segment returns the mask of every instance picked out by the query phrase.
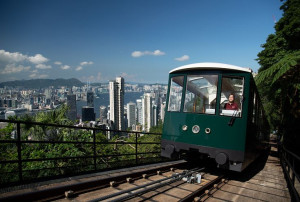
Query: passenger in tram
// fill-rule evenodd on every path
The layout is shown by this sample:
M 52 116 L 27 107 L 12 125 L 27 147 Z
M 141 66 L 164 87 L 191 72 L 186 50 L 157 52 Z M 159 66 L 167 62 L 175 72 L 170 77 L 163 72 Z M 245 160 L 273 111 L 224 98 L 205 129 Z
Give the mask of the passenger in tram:
M 235 101 L 235 97 L 233 93 L 232 92 L 229 96 L 228 100 L 230 101 L 224 105 L 224 109 L 229 110 L 237 110 L 239 109 L 238 105 L 233 101 Z

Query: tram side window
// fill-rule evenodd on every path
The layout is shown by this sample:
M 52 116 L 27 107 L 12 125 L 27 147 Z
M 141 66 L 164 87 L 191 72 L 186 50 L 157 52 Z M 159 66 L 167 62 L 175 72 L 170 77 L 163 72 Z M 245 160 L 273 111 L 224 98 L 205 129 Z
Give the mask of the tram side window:
M 242 111 L 243 94 L 244 84 L 244 78 L 242 77 L 233 77 L 223 76 L 222 79 L 221 99 L 220 100 L 220 115 L 241 117 Z
M 187 77 L 187 81 L 185 98 L 184 107 L 184 112 L 196 113 L 215 114 L 217 91 L 218 75 L 191 75 Z
M 179 76 L 177 77 L 172 77 L 171 82 L 170 88 L 169 97 L 168 111 L 180 111 L 181 101 L 182 96 L 183 84 L 184 76 Z

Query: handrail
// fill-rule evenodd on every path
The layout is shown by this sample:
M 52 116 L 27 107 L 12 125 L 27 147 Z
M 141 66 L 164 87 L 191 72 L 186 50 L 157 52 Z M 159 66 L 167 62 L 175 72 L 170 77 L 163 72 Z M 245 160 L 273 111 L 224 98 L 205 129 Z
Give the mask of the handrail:
M 78 165 L 79 168 L 87 166 L 93 166 L 93 169 L 81 171 L 73 173 L 74 174 L 79 174 L 83 172 L 99 171 L 109 167 L 114 166 L 115 163 L 120 163 L 130 161 L 136 165 L 147 159 L 143 155 L 159 154 L 160 152 L 155 149 L 143 151 L 138 149 L 143 145 L 153 144 L 160 145 L 160 142 L 148 141 L 141 142 L 137 140 L 142 137 L 141 135 L 154 135 L 158 136 L 162 134 L 158 133 L 117 130 L 111 130 L 94 127 L 81 127 L 67 125 L 63 125 L 47 123 L 31 122 L 15 120 L 6 120 L 0 119 L 0 122 L 4 122 L 16 124 L 14 129 L 15 133 L 15 139 L 4 139 L 0 140 L 0 145 L 6 145 L 4 144 L 16 145 L 12 147 L 15 148 L 16 154 L 13 158 L 7 159 L 4 158 L 0 159 L 0 168 L 6 165 L 18 165 L 11 170 L 13 171 L 0 170 L 0 173 L 5 174 L 14 173 L 18 173 L 18 180 L 12 184 L 19 184 L 25 182 L 24 176 L 24 172 L 40 171 L 45 169 L 49 170 L 52 168 L 53 172 L 56 170 Z M 83 141 L 67 140 L 66 141 L 60 140 L 27 140 L 21 139 L 21 124 L 26 124 L 34 126 L 39 126 L 74 129 L 74 131 L 82 130 L 91 131 L 91 136 Z M 38 158 L 33 158 L 29 156 L 24 156 L 22 149 L 27 145 L 38 145 L 38 147 L 47 144 L 74 144 L 74 149 L 76 144 L 83 145 L 86 149 L 82 155 L 78 153 L 74 155 L 64 155 L 60 153 L 52 157 L 41 155 L 43 156 L 35 156 Z M 108 142 L 106 138 L 104 142 L 95 138 L 98 131 L 105 132 L 103 133 L 109 132 L 131 135 L 132 138 L 130 142 Z M 130 144 L 135 146 L 130 151 L 126 150 L 122 152 L 118 151 L 117 153 L 113 151 L 105 152 L 99 151 L 102 147 L 99 145 L 115 145 L 113 144 L 124 145 Z M 38 167 L 32 169 L 24 167 L 27 162 L 43 162 L 45 161 L 54 161 L 54 167 Z M 58 166 L 58 162 L 68 162 L 69 160 L 76 161 L 73 166 L 72 163 L 66 165 Z M 102 158 L 107 158 L 105 163 L 113 163 L 108 166 L 98 162 Z M 61 175 L 51 175 L 52 178 Z M 43 146 L 41 151 L 45 151 Z M 125 160 L 115 160 L 120 158 Z M 76 159 L 82 159 L 77 162 Z
M 1 122 L 18 123 L 23 124 L 37 125 L 46 126 L 61 127 L 68 128 L 79 129 L 94 130 L 98 130 L 110 132 L 130 133 L 150 134 L 153 135 L 161 135 L 160 133 L 142 132 L 136 131 L 132 131 L 118 130 L 106 129 L 95 127 L 87 127 L 77 126 L 65 125 L 59 124 L 47 123 L 33 122 L 29 122 L 17 120 L 12 120 L 0 119 L 0 123 Z
M 287 149 L 285 148 L 287 147 L 283 146 L 283 149 L 295 158 L 299 161 L 300 161 L 300 157 L 298 156 L 294 153 Z
M 300 163 L 300 157 L 285 148 L 284 146 L 278 145 L 281 152 L 279 152 L 281 164 L 287 180 L 288 185 L 292 193 L 292 201 L 296 201 L 299 202 L 300 200 L 299 193 L 295 187 L 295 180 L 297 180 L 299 185 L 300 181 L 299 175 L 296 171 L 295 166 L 295 160 L 298 161 L 298 166 Z

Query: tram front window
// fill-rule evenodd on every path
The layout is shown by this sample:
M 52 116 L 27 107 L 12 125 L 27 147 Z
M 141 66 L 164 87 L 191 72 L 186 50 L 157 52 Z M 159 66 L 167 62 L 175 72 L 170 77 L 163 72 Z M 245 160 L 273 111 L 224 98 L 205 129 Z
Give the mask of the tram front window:
M 172 77 L 171 82 L 170 88 L 169 97 L 168 111 L 180 111 L 181 101 L 182 96 L 183 84 L 184 77 L 182 76 L 178 76 L 176 77 Z
M 191 76 L 187 76 L 187 81 L 185 98 L 184 107 L 184 112 L 196 113 L 215 114 L 216 102 L 217 89 L 218 77 L 217 75 L 189 75 Z
M 222 79 L 221 99 L 220 100 L 220 115 L 229 116 L 241 117 L 242 107 L 243 98 L 244 78 L 242 77 L 233 77 L 223 76 Z

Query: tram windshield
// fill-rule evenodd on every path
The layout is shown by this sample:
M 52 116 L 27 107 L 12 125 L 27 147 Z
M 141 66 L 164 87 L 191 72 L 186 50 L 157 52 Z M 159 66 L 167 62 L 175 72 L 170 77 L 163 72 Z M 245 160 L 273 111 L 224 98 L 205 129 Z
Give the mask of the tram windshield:
M 188 75 L 187 78 L 186 90 L 184 106 L 184 112 L 196 113 L 215 114 L 216 103 L 217 91 L 218 75 Z
M 233 77 L 223 76 L 222 79 L 221 99 L 220 100 L 220 115 L 229 116 L 241 117 L 243 99 L 244 77 Z
M 176 76 L 178 77 L 173 77 L 171 80 L 170 90 L 169 94 L 169 98 L 168 111 L 180 111 L 181 103 L 182 94 L 183 86 L 184 76 Z

